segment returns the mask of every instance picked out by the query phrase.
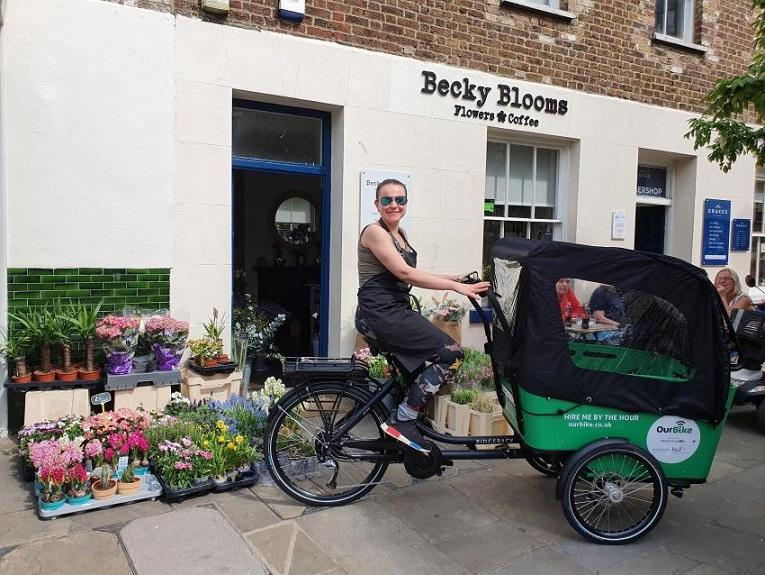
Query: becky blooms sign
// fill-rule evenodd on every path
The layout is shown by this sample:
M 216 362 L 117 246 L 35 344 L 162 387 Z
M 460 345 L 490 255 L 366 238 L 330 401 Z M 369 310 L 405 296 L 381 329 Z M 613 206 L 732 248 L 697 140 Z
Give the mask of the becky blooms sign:
M 443 97 L 448 96 L 461 102 L 453 106 L 455 116 L 533 127 L 539 127 L 539 120 L 525 113 L 540 113 L 564 116 L 568 111 L 568 101 L 523 91 L 518 87 L 500 83 L 495 88 L 472 83 L 468 77 L 456 80 L 440 78 L 432 71 L 422 70 L 423 84 L 420 92 L 427 95 L 437 94 Z M 497 112 L 483 110 L 484 105 L 491 100 L 498 106 L 508 109 Z

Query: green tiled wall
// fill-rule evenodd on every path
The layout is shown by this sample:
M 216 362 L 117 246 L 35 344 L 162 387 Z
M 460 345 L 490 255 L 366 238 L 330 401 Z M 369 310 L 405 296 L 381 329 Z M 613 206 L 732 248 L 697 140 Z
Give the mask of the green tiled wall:
M 7 272 L 8 292 L 8 308 L 10 312 L 28 307 L 36 307 L 59 301 L 63 302 L 76 301 L 95 304 L 103 302 L 101 313 L 120 312 L 125 308 L 156 309 L 167 309 L 169 305 L 169 280 L 170 270 L 165 268 L 137 269 L 91 268 L 64 268 L 50 269 L 28 268 L 9 268 Z

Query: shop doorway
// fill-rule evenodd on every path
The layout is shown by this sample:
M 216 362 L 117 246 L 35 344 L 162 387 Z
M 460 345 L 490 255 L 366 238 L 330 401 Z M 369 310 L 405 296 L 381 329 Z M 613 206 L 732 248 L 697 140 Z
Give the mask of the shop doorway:
M 274 340 L 279 352 L 286 356 L 326 355 L 329 253 L 329 115 L 315 111 L 235 101 L 233 119 L 232 227 L 233 231 L 233 306 L 241 306 L 249 302 L 267 317 L 284 311 L 288 319 L 279 329 Z
M 666 206 L 646 205 L 637 204 L 636 208 L 635 225 L 635 242 L 634 249 L 647 252 L 661 254 L 665 254 L 666 210 Z

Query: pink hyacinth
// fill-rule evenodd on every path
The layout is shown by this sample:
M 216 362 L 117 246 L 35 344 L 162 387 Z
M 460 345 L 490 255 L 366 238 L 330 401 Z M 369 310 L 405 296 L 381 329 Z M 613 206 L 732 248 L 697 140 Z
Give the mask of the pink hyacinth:
M 101 441 L 98 439 L 91 439 L 85 446 L 85 455 L 89 458 L 93 459 L 99 456 L 103 453 L 103 449 Z
M 187 462 L 179 461 L 174 464 L 174 468 L 177 470 L 191 470 L 193 465 L 189 462 Z

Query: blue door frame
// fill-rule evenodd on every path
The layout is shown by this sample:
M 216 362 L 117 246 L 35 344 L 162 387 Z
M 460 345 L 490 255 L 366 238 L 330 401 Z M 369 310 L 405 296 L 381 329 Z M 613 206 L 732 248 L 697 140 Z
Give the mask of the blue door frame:
M 237 169 L 286 174 L 315 175 L 320 177 L 322 192 L 322 206 L 320 268 L 319 356 L 326 356 L 328 345 L 328 325 L 329 283 L 330 199 L 331 194 L 330 181 L 331 151 L 331 114 L 321 111 L 240 100 L 234 99 L 233 107 L 249 108 L 249 109 L 307 117 L 320 118 L 322 127 L 322 150 L 320 167 L 285 162 L 261 160 L 232 156 L 232 171 Z

